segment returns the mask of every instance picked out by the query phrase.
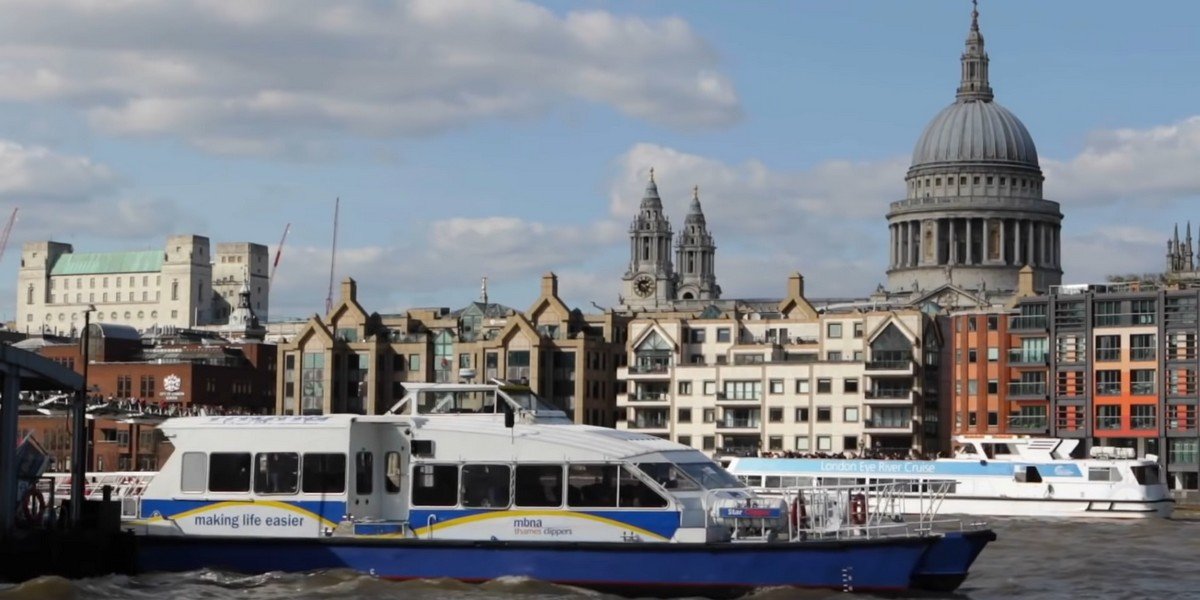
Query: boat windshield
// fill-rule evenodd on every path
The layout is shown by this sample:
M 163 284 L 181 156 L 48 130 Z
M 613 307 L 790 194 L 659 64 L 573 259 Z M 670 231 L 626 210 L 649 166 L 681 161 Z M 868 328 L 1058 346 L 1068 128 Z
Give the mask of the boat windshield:
M 556 411 L 561 411 L 557 407 L 528 390 L 509 390 L 507 389 L 503 392 L 508 396 L 523 409 L 535 412 Z
M 647 474 L 665 489 L 673 491 L 697 491 L 702 489 L 698 483 L 673 463 L 667 462 L 655 462 L 653 463 L 637 463 L 637 468 Z
M 746 487 L 743 483 L 718 465 L 710 462 L 696 462 L 694 463 L 679 463 L 675 465 L 705 489 L 738 488 Z

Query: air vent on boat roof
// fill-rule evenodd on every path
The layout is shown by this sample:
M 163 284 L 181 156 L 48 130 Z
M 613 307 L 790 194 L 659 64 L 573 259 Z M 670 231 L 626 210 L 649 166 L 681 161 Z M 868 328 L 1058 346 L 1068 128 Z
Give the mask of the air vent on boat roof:
M 412 452 L 413 456 L 430 457 L 434 456 L 434 440 L 414 440 L 411 442 Z
M 640 433 L 609 429 L 600 429 L 592 432 L 600 435 L 630 441 L 662 441 L 660 437 Z

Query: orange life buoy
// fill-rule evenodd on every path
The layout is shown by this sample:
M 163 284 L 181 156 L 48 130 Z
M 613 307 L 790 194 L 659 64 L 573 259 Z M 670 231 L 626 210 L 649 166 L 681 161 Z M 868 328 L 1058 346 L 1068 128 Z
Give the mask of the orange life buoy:
M 23 515 L 27 523 L 35 524 L 39 524 L 43 522 L 44 514 L 47 507 L 45 499 L 41 492 L 36 487 L 32 487 L 27 491 L 23 504 Z
M 852 496 L 850 505 L 851 519 L 852 523 L 856 525 L 865 525 L 867 521 L 867 501 L 864 493 L 857 493 Z
M 792 502 L 790 508 L 790 523 L 793 530 L 809 529 L 809 525 L 806 508 L 802 496 L 798 496 Z

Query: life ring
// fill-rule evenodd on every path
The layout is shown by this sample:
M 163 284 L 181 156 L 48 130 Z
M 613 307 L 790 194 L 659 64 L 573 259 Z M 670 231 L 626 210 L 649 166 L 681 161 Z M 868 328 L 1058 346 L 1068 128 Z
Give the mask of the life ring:
M 809 528 L 809 522 L 805 505 L 802 496 L 798 496 L 792 502 L 790 506 L 790 524 L 793 530 L 801 530 Z
M 44 496 L 36 487 L 31 487 L 25 495 L 24 503 L 22 503 L 23 515 L 27 523 L 36 524 L 42 523 L 47 506 Z
M 852 524 L 857 525 L 865 525 L 867 522 L 867 501 L 863 492 L 852 495 L 850 504 L 851 520 Z

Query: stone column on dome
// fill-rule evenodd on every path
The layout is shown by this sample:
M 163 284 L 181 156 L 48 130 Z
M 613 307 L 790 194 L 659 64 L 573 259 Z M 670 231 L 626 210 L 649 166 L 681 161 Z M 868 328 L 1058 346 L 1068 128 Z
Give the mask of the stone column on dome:
M 966 244 L 965 249 L 965 258 L 962 264 L 969 265 L 973 264 L 972 241 L 972 219 L 968 217 L 964 219 L 965 225 L 965 240 Z
M 917 265 L 917 228 L 916 226 L 918 222 L 914 220 L 906 221 L 908 232 L 908 239 L 909 243 L 908 252 L 908 263 L 910 267 Z
M 1022 248 L 1021 237 L 1021 230 L 1023 223 L 1020 219 L 1013 220 L 1013 265 L 1020 266 L 1024 265 L 1021 255 Z
M 896 264 L 896 258 L 897 254 L 896 241 L 897 239 L 894 225 L 889 225 L 889 268 L 895 268 Z
M 956 234 L 956 220 L 952 218 L 947 219 L 948 229 L 948 242 L 947 263 L 951 265 L 957 265 Z

